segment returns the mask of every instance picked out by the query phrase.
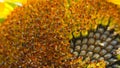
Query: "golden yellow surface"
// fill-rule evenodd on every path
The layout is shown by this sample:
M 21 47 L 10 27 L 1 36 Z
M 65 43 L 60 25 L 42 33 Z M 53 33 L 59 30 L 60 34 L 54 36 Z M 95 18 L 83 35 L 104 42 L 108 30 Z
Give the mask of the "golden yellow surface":
M 23 4 L 27 3 L 27 0 L 4 0 L 2 2 L 0 2 L 0 18 L 6 18 L 11 13 L 15 7 L 12 5 L 11 4 L 17 5 L 16 6 L 20 4 L 22 5 Z M 11 3 L 11 4 L 10 3 Z
M 120 6 L 120 0 L 107 0 L 107 1 L 115 4 L 119 6 Z

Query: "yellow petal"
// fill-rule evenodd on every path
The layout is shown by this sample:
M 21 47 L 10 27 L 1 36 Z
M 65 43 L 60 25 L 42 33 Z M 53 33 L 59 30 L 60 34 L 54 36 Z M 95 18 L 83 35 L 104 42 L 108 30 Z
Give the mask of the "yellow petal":
M 28 1 L 26 0 L 4 0 L 7 2 L 12 2 L 16 3 L 14 2 L 19 3 L 17 2 L 24 4 Z
M 7 3 L 3 2 L 2 4 L 4 5 L 1 7 L 0 8 L 0 18 L 6 18 L 9 13 L 10 15 L 10 13 L 13 9 L 14 8 Z
M 13 12 L 14 7 L 12 6 L 17 5 L 21 6 L 21 5 L 26 3 L 28 1 L 26 0 L 0 0 L 0 18 L 6 18 L 11 12 L 12 10 Z
M 120 0 L 108 0 L 106 1 L 111 2 L 119 6 L 120 6 Z
M 5 5 L 3 2 L 0 2 L 0 18 L 2 18 L 4 14 L 2 13 L 4 13 Z
M 5 6 L 4 3 L 0 2 L 0 13 L 3 12 Z

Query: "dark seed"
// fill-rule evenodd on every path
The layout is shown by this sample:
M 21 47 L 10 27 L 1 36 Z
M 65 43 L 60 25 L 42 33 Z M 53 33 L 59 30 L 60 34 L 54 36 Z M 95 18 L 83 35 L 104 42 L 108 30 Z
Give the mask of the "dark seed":
M 107 51 L 111 51 L 113 47 L 112 45 L 108 45 L 106 48 Z
M 104 60 L 104 57 L 100 57 L 99 60 Z
M 92 33 L 91 31 L 89 34 L 89 37 L 93 37 L 94 35 L 93 31 Z
M 81 49 L 84 50 L 88 49 L 87 48 L 87 45 L 84 44 Z
M 114 39 L 111 43 L 112 45 L 116 45 L 117 43 L 116 39 L 115 41 Z
M 110 32 L 109 31 L 105 31 L 104 34 L 108 36 L 110 35 Z
M 97 59 L 101 56 L 98 54 L 94 54 L 93 58 L 96 59 Z
M 95 36 L 96 39 L 99 39 L 100 35 L 100 33 L 96 33 Z
M 86 51 L 81 51 L 80 55 L 82 56 L 86 55 Z
M 76 40 L 75 46 L 76 45 L 80 45 L 81 44 L 81 40 Z
M 103 58 L 108 59 L 112 57 L 112 54 L 109 53 L 103 56 L 105 57 Z
M 91 60 L 91 62 L 96 62 L 96 60 Z
M 74 56 L 78 56 L 79 54 L 79 53 L 75 51 L 74 53 L 73 51 Z
M 80 46 L 77 45 L 75 48 L 76 51 L 80 51 Z
M 100 43 L 101 41 L 100 40 L 96 40 L 95 45 L 101 44 Z
M 95 46 L 94 45 L 90 45 L 88 49 L 88 50 L 93 51 L 93 50 Z
M 100 47 L 96 47 L 94 50 L 94 52 L 98 52 L 97 53 L 102 49 Z
M 70 41 L 70 47 L 72 47 L 73 49 L 74 45 L 73 41 Z
M 104 29 L 103 28 L 99 28 L 98 31 L 98 32 L 103 33 L 104 31 Z
M 108 37 L 106 40 L 106 42 L 110 42 L 112 39 L 113 38 Z
M 94 44 L 95 41 L 94 38 L 90 38 L 88 42 L 90 44 Z
M 108 52 L 104 49 L 103 48 L 100 52 L 101 55 L 103 55 L 107 53 Z
M 120 65 L 119 64 L 115 64 L 114 66 L 113 64 L 113 68 L 120 68 Z
M 107 35 L 103 34 L 101 37 L 102 40 L 105 40 L 107 37 Z
M 87 55 L 89 57 L 91 57 L 93 54 L 93 52 L 88 52 Z
M 111 58 L 109 60 L 110 63 L 113 63 L 117 61 L 117 59 Z
M 98 44 L 101 45 L 99 46 L 106 47 L 108 43 L 107 42 L 103 42 Z
M 83 44 L 87 43 L 88 39 L 87 41 L 87 38 L 84 38 L 82 42 Z
M 116 45 L 115 48 L 120 48 L 120 45 Z

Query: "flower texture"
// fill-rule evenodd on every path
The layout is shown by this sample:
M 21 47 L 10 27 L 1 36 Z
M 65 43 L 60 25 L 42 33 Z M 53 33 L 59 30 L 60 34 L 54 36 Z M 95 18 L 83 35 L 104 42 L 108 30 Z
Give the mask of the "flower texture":
M 115 5 L 104 0 L 52 0 L 31 0 L 25 4 L 21 7 L 16 8 L 8 17 L 5 21 L 5 22 L 1 24 L 0 29 L 0 67 L 4 68 L 7 67 L 20 67 L 47 68 L 94 68 L 119 67 L 119 61 L 117 57 L 118 53 L 119 52 L 117 52 L 120 46 L 120 26 L 119 22 L 120 18 L 120 13 L 119 8 Z

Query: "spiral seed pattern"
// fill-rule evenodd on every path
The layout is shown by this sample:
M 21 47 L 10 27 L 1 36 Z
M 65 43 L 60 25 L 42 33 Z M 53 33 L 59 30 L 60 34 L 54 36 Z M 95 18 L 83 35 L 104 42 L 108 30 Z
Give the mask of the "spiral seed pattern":
M 75 57 L 82 57 L 83 59 L 83 60 L 88 57 L 89 57 L 92 62 L 96 62 L 102 60 L 104 60 L 106 63 L 108 67 L 109 68 L 110 66 L 108 65 L 113 65 L 111 66 L 116 67 L 120 66 L 117 64 L 113 64 L 117 62 L 118 62 L 117 58 L 116 58 L 114 53 L 113 52 L 120 47 L 120 43 L 119 36 L 118 34 L 114 34 L 114 29 L 108 30 L 108 27 L 110 26 L 104 26 L 100 24 L 95 31 L 91 30 L 89 32 L 87 36 L 84 36 L 80 35 L 79 37 L 75 38 L 73 34 L 73 38 L 70 40 L 71 44 L 70 42 L 70 47 L 71 53 L 75 55 Z

